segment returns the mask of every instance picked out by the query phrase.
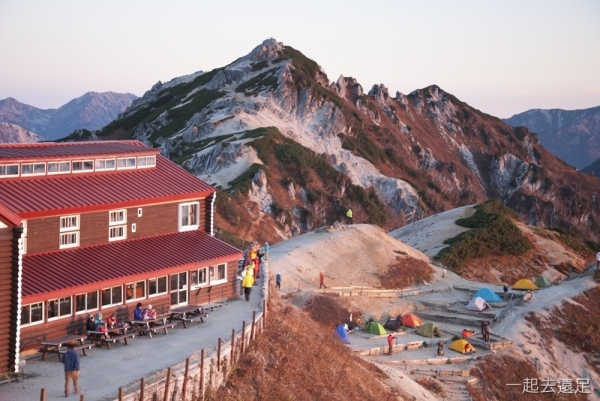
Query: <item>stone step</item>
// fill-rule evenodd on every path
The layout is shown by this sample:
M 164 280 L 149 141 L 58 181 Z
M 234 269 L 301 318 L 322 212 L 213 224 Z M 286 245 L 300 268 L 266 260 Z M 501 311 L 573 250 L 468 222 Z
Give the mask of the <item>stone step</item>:
M 474 314 L 461 314 L 448 312 L 434 311 L 419 311 L 418 316 L 423 320 L 430 320 L 440 322 L 445 322 L 459 325 L 463 325 L 480 330 L 481 326 L 481 321 L 486 320 L 493 320 L 493 318 L 484 317 L 480 315 Z

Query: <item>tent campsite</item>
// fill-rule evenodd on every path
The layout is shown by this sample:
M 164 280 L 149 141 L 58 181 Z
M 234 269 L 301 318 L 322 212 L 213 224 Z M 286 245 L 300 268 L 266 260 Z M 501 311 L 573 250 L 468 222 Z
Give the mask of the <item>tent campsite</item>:
M 365 327 L 364 332 L 378 335 L 382 335 L 387 334 L 387 332 L 383 326 L 379 323 L 374 321 L 369 321 Z
M 519 279 L 512 287 L 513 290 L 539 290 L 539 287 L 527 279 Z
M 402 315 L 402 325 L 407 327 L 414 328 L 422 326 L 423 324 L 420 319 L 416 316 L 412 314 L 408 314 Z
M 536 279 L 537 280 L 533 283 L 540 288 L 547 288 L 551 286 L 551 284 L 549 280 L 545 276 L 541 275 Z
M 350 344 L 350 340 L 345 328 L 344 325 L 337 325 L 335 330 L 336 334 L 340 340 L 341 341 L 345 344 Z
M 475 350 L 473 346 L 467 341 L 463 339 L 460 339 L 455 341 L 450 344 L 449 349 L 456 351 L 462 354 L 465 354 L 465 351 L 470 352 L 474 352 Z
M 479 297 L 474 297 L 469 303 L 466 307 L 466 309 L 470 311 L 481 312 L 491 307 L 489 305 L 483 298 Z
M 402 325 L 402 321 L 401 316 L 397 316 L 396 318 L 391 318 L 384 324 L 384 328 L 388 330 L 396 331 L 399 330 Z
M 439 327 L 433 323 L 429 322 L 419 327 L 416 332 L 418 334 L 425 337 L 433 338 L 435 336 L 440 337 L 444 336 Z
M 488 302 L 500 302 L 504 301 L 494 292 L 488 288 L 482 288 L 474 294 L 474 298 L 480 297 L 481 298 Z

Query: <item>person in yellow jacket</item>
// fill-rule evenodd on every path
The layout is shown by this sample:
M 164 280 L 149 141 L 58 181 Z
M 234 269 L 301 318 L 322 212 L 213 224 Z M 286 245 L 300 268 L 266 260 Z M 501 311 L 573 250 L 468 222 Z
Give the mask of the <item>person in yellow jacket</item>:
M 346 214 L 347 219 L 351 225 L 352 223 L 353 225 L 353 213 L 351 209 L 349 207 Z
M 246 301 L 249 301 L 250 297 L 251 290 L 254 283 L 254 279 L 251 268 L 247 269 L 246 268 L 246 273 L 244 276 L 242 280 L 242 288 L 243 286 Z

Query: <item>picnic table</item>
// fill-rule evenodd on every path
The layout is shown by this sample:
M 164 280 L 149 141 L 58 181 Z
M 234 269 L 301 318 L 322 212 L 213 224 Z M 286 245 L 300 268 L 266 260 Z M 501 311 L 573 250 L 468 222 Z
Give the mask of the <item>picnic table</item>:
M 85 336 L 81 335 L 69 335 L 58 339 L 46 341 L 41 343 L 43 348 L 42 360 L 45 360 L 47 353 L 57 353 L 59 361 L 62 361 L 61 355 L 67 351 L 60 348 L 63 346 L 72 343 L 79 343 L 73 347 L 76 350 L 82 349 L 84 355 L 88 355 L 86 350 L 91 348 L 91 344 L 85 344 Z
M 185 305 L 170 309 L 168 317 L 169 324 L 174 320 L 178 320 L 183 322 L 184 328 L 187 328 L 187 323 L 191 322 L 195 319 L 200 319 L 201 322 L 203 322 L 203 318 L 208 316 L 208 314 L 204 312 L 205 310 L 203 306 L 197 305 Z
M 88 339 L 98 347 L 106 345 L 109 350 L 111 345 L 123 338 L 125 345 L 128 345 L 128 338 L 134 338 L 136 333 L 135 331 L 128 332 L 129 326 L 122 327 L 118 327 L 110 328 L 105 331 L 87 331 Z
M 178 324 L 176 323 L 166 322 L 166 317 L 157 317 L 153 319 L 135 320 L 131 321 L 131 324 L 135 333 L 141 335 L 148 334 L 151 339 L 152 337 L 152 333 L 157 333 L 159 329 L 163 329 L 165 334 L 168 334 L 168 328 L 173 328 Z

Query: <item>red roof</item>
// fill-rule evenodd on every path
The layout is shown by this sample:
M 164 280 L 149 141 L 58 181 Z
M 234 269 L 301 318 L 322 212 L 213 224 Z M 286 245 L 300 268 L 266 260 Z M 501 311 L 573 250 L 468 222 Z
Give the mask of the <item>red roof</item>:
M 153 203 L 205 197 L 217 191 L 214 188 L 165 158 L 157 154 L 156 168 L 140 169 L 44 176 L 0 180 L 0 203 L 23 219 L 61 214 L 86 212 L 118 207 L 129 207 Z
M 159 153 L 157 149 L 149 148 L 139 141 L 94 141 L 90 142 L 45 143 L 25 144 L 2 144 L 0 147 L 0 161 L 4 163 L 11 159 L 22 161 L 27 160 L 71 158 L 87 157 L 105 155 L 116 155 L 144 153 L 154 154 Z
M 141 279 L 179 272 L 183 266 L 195 264 L 201 267 L 241 258 L 241 251 L 230 245 L 199 230 L 196 230 L 112 243 L 24 256 L 23 260 L 22 297 L 36 296 L 25 301 L 30 302 L 38 302 L 63 290 L 61 296 L 106 288 L 113 285 L 125 284 L 129 280 Z

